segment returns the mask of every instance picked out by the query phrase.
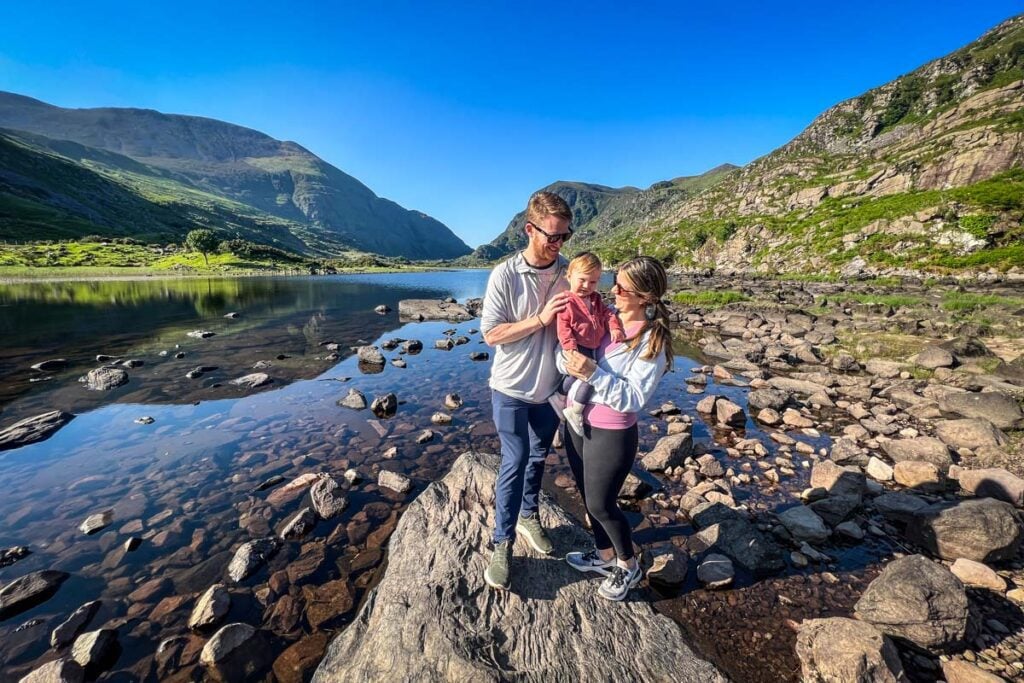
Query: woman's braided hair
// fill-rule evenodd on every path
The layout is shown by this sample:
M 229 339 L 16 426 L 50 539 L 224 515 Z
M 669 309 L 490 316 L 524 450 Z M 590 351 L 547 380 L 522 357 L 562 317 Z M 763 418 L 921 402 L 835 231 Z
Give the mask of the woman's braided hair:
M 667 371 L 671 369 L 673 364 L 673 355 L 669 312 L 662 299 L 666 294 L 668 286 L 668 276 L 663 266 L 657 259 L 647 256 L 640 256 L 621 265 L 617 272 L 624 276 L 634 291 L 646 301 L 644 329 L 629 343 L 629 348 L 635 348 L 644 336 L 643 332 L 651 331 L 646 351 L 641 357 L 648 360 L 652 359 L 660 353 L 665 353 Z

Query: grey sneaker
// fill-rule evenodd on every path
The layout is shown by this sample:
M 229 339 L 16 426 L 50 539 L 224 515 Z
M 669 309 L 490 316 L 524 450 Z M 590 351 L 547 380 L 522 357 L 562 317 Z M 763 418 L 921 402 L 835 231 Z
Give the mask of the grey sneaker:
M 533 514 L 527 517 L 520 516 L 516 526 L 516 530 L 517 534 L 522 534 L 533 548 L 537 551 L 544 554 L 552 554 L 553 546 L 542 527 L 536 514 Z
M 500 590 L 508 590 L 510 586 L 510 572 L 509 567 L 512 551 L 512 540 L 507 540 L 495 545 L 490 562 L 484 574 L 484 578 L 486 583 L 493 588 Z
M 575 569 L 582 572 L 594 572 L 606 576 L 610 575 L 610 568 L 616 564 L 616 560 L 614 556 L 608 560 L 603 560 L 595 549 L 585 552 L 581 552 L 577 551 L 568 553 L 565 558 L 566 562 Z
M 599 587 L 598 592 L 600 596 L 610 600 L 617 601 L 623 600 L 631 589 L 639 583 L 643 576 L 642 570 L 637 562 L 632 569 L 625 569 L 617 565 L 612 567 L 609 574 Z

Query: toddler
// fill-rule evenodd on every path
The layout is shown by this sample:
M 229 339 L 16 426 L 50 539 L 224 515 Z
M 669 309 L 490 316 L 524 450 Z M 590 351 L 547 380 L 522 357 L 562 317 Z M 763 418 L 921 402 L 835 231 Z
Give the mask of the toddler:
M 557 316 L 557 336 L 562 349 L 579 351 L 591 359 L 595 359 L 595 351 L 606 333 L 610 333 L 611 339 L 616 342 L 624 341 L 625 333 L 615 311 L 605 305 L 597 288 L 601 274 L 602 264 L 597 256 L 589 252 L 583 252 L 570 261 L 566 275 L 571 295 L 565 307 Z M 568 425 L 580 436 L 583 432 L 583 411 L 594 389 L 589 384 L 580 380 L 573 396 L 571 405 L 565 409 L 564 416 Z M 568 395 L 573 384 L 577 382 L 576 378 L 566 375 L 561 386 L 562 393 Z

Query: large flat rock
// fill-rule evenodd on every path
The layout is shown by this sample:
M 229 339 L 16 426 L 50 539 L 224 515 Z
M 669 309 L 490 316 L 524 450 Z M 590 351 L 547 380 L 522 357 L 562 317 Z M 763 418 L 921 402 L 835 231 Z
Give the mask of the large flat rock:
M 449 303 L 441 300 L 419 299 L 408 299 L 399 301 L 399 316 L 401 321 L 420 321 L 431 320 L 464 321 L 472 320 L 476 316 L 465 306 L 455 303 Z
M 39 441 L 45 440 L 76 416 L 58 409 L 24 419 L 0 431 L 0 451 L 11 449 Z
M 332 642 L 312 681 L 316 683 L 377 680 L 459 681 L 552 681 L 660 680 L 713 682 L 726 680 L 716 668 L 693 653 L 675 623 L 655 612 L 639 590 L 623 603 L 610 603 L 597 595 L 598 578 L 576 572 L 558 558 L 539 556 L 520 539 L 514 549 L 511 592 L 497 592 L 484 585 L 483 574 L 489 555 L 486 544 L 491 534 L 497 456 L 469 453 L 462 455 L 445 478 L 430 485 L 405 511 L 392 537 L 387 571 L 351 625 Z M 551 534 L 557 555 L 593 544 L 576 521 L 544 495 L 539 515 Z

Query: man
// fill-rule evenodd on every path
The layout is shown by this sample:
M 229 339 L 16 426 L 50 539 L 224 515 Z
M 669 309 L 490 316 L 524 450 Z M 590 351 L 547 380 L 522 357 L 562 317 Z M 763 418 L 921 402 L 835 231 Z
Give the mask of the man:
M 528 246 L 496 267 L 489 278 L 481 316 L 481 328 L 485 342 L 495 348 L 490 380 L 494 420 L 501 444 L 501 463 L 496 484 L 494 550 L 484 578 L 489 586 L 506 591 L 510 585 L 510 560 L 516 533 L 521 533 L 536 551 L 550 555 L 553 547 L 538 519 L 538 499 L 546 456 L 558 425 L 558 418 L 548 399 L 556 390 L 560 377 L 555 363 L 558 344 L 554 321 L 567 302 L 566 260 L 558 253 L 570 235 L 571 210 L 562 198 L 550 192 L 537 192 L 528 203 L 525 228 Z

